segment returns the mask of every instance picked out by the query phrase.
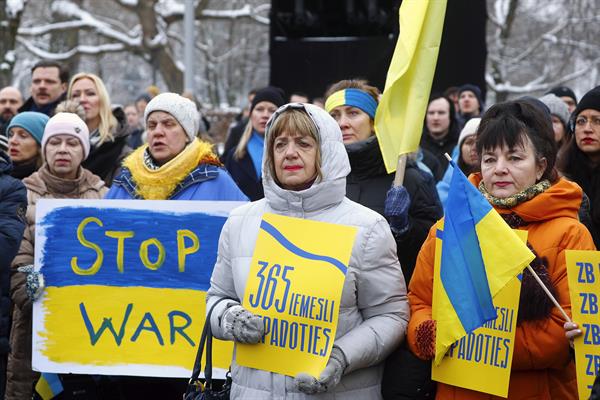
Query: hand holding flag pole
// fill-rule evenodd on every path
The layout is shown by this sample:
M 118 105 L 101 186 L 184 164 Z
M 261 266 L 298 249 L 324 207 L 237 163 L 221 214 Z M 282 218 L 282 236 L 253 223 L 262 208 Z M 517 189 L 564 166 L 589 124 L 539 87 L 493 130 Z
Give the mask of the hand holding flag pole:
M 567 322 L 572 322 L 572 321 L 565 311 L 558 302 L 546 286 L 542 281 L 538 275 L 528 263 L 527 268 L 537 282 L 541 287 L 552 302 L 556 306 L 563 316 Z M 453 167 L 455 167 L 451 157 L 448 153 L 445 153 L 445 157 L 452 163 Z
M 558 302 L 537 274 L 530 265 L 527 265 L 527 268 L 541 287 L 555 306 L 557 307 L 567 322 L 572 322 L 572 321 L 565 311 L 560 305 Z

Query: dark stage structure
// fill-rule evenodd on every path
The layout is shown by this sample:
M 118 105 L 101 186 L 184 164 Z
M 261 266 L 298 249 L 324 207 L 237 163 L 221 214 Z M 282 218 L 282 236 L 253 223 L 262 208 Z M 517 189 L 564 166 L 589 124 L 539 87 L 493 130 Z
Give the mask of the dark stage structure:
M 304 92 L 313 98 L 322 96 L 328 85 L 341 79 L 360 77 L 367 79 L 383 91 L 387 71 L 398 37 L 398 12 L 401 0 L 272 0 L 270 36 L 270 58 L 271 64 L 270 83 L 283 88 L 287 93 Z M 448 87 L 469 83 L 477 84 L 485 94 L 484 73 L 487 53 L 486 40 L 486 1 L 448 0 L 444 28 L 432 91 L 442 91 Z

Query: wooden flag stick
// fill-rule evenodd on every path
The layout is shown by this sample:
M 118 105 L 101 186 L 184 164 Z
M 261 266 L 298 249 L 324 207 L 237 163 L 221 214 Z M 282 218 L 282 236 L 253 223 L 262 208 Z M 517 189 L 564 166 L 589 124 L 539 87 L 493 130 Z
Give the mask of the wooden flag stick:
M 565 311 L 560 305 L 553 295 L 551 293 L 544 283 L 541 280 L 537 274 L 529 264 L 527 268 L 531 273 L 541 287 L 553 303 L 559 310 L 567 322 L 572 322 L 572 321 Z
M 403 180 L 404 178 L 407 159 L 408 154 L 403 154 L 399 156 L 393 184 L 394 187 L 400 186 L 403 184 Z

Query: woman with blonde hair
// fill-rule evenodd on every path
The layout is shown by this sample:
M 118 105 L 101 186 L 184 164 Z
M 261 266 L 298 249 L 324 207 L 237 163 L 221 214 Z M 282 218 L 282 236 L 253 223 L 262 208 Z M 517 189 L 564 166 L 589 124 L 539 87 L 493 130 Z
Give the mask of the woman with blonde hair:
M 232 380 L 231 399 L 286 399 L 290 400 L 331 399 L 381 399 L 382 361 L 403 339 L 409 316 L 405 283 L 395 251 L 395 243 L 387 223 L 382 216 L 346 198 L 346 177 L 350 172 L 350 164 L 339 126 L 325 111 L 311 104 L 292 103 L 281 107 L 273 114 L 265 130 L 265 148 L 262 169 L 262 178 L 265 194 L 263 199 L 244 205 L 232 211 L 222 230 L 219 242 L 218 255 L 207 294 L 207 310 L 215 304 L 210 321 L 215 338 L 250 345 L 261 342 L 266 328 L 261 317 L 244 308 L 242 301 L 259 228 L 264 212 L 357 227 L 357 233 L 344 282 L 333 348 L 325 369 L 317 376 L 300 373 L 294 377 L 239 365 L 234 351 L 231 373 Z
M 261 180 L 262 176 L 261 169 L 264 144 L 264 133 L 267 122 L 276 109 L 286 103 L 282 89 L 274 87 L 266 87 L 257 91 L 251 103 L 249 121 L 236 147 L 231 149 L 225 157 L 225 166 L 242 192 L 252 201 L 258 200 L 265 197 Z
M 132 151 L 127 144 L 127 133 L 125 121 L 117 120 L 113 114 L 109 95 L 102 80 L 94 74 L 88 73 L 80 73 L 73 76 L 68 87 L 67 96 L 68 100 L 76 100 L 81 104 L 85 112 L 85 121 L 90 133 L 91 150 L 89 156 L 82 166 L 99 176 L 110 186 L 113 179 L 120 170 L 122 160 Z

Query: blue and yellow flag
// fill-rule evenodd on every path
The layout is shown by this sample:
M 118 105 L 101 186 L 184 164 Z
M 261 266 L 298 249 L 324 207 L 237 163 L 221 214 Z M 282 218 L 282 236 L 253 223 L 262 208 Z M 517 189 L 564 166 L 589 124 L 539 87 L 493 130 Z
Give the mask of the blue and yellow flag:
M 36 382 L 35 390 L 40 397 L 44 400 L 49 400 L 53 398 L 62 392 L 63 392 L 63 387 L 58 375 L 54 373 L 42 373 L 37 383 Z
M 533 254 L 518 236 L 505 222 L 478 190 L 467 179 L 455 162 L 450 162 L 454 168 L 445 210 L 443 232 L 439 233 L 442 243 L 441 259 L 437 261 L 435 275 L 440 277 L 434 281 L 433 306 L 433 318 L 436 322 L 436 350 L 435 365 L 439 364 L 450 345 L 497 316 L 492 300 L 506 285 L 510 280 L 520 273 L 534 258 Z
M 399 155 L 413 152 L 418 149 L 425 115 L 436 65 L 446 9 L 446 0 L 403 0 L 399 12 L 400 33 L 388 71 L 385 88 L 379 104 L 375 118 L 375 128 L 387 172 L 390 173 L 395 171 Z

